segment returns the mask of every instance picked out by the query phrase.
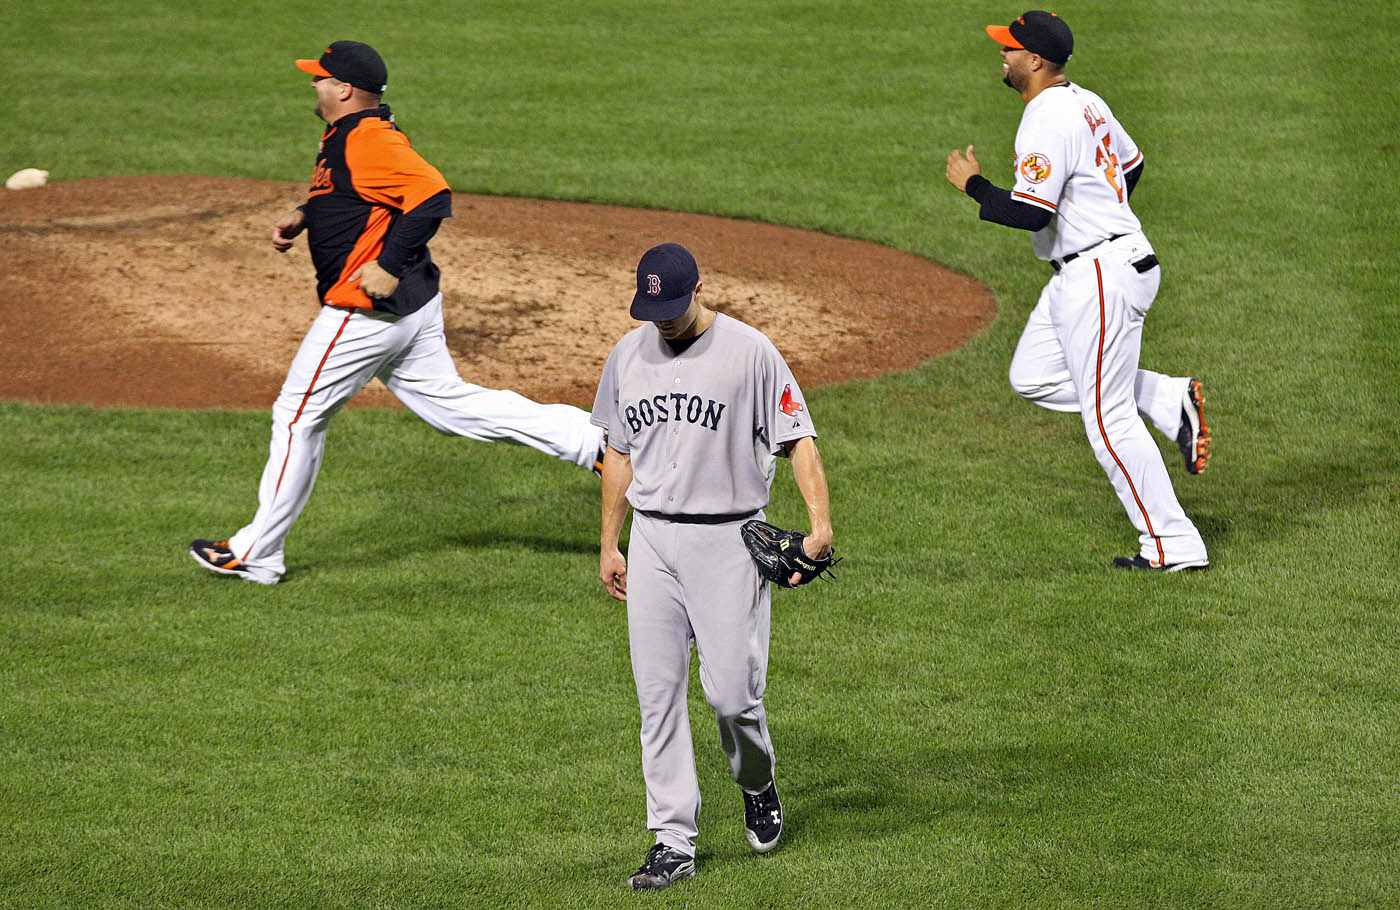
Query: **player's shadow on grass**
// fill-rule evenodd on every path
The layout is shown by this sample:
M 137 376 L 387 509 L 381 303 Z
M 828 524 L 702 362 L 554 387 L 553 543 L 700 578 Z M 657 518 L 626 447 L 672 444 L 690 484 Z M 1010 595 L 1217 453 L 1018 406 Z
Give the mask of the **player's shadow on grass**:
M 860 751 L 856 744 L 823 740 L 819 735 L 795 736 L 792 730 L 784 732 L 785 748 L 813 765 L 839 769 L 837 773 L 790 781 L 786 790 L 791 807 L 784 835 L 793 845 L 802 841 L 804 828 L 816 831 L 860 829 L 872 838 L 913 829 L 935 830 L 959 825 L 980 826 L 994 819 L 1042 814 L 1049 816 L 1077 809 L 1099 811 L 1114 795 L 1104 789 L 1104 782 L 1121 778 L 1131 763 L 1131 754 L 1106 755 L 1079 743 L 1045 743 L 1017 746 L 953 749 L 911 742 L 904 748 L 861 763 L 858 773 L 850 773 L 849 758 Z
M 1258 542 L 1274 542 L 1330 520 L 1345 521 L 1344 515 L 1395 488 L 1394 450 L 1378 442 L 1318 453 L 1318 457 L 1305 461 L 1289 461 L 1276 470 L 1258 472 L 1224 489 L 1228 499 L 1214 492 L 1201 492 L 1186 503 L 1186 510 L 1201 532 L 1208 549 L 1229 541 L 1239 553 L 1248 553 Z M 1208 485 L 1212 475 L 1208 472 L 1201 476 Z
M 464 534 L 445 535 L 441 539 L 453 549 L 498 550 L 504 547 L 518 547 L 538 552 L 596 554 L 598 549 L 597 539 L 569 535 L 565 530 L 544 528 L 537 531 L 530 531 L 519 528 L 477 527 Z
M 1214 547 L 1222 546 L 1229 541 L 1236 522 L 1232 518 L 1210 512 L 1195 511 L 1189 516 L 1202 536 L 1208 550 Z
M 598 486 L 595 478 L 575 468 L 552 465 L 514 467 L 507 482 L 491 483 L 492 476 L 508 468 L 490 468 L 444 486 L 440 477 L 424 475 L 402 479 L 391 498 L 354 517 L 356 527 L 340 534 L 359 541 L 364 553 L 372 555 L 375 547 L 366 541 L 381 541 L 378 547 L 387 557 L 403 552 L 488 551 L 498 549 L 522 549 L 545 554 L 597 554 Z

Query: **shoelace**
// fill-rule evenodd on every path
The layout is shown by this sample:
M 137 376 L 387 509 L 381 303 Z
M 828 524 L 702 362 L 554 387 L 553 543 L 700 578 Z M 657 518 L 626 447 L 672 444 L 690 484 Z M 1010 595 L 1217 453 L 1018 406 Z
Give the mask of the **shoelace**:
M 754 794 L 744 793 L 750 815 L 764 815 L 769 816 L 771 822 L 776 823 L 781 814 L 778 808 L 764 808 L 765 800 L 763 799 L 764 793 Z
M 669 848 L 662 844 L 655 844 L 650 850 L 642 867 L 642 871 L 649 873 L 655 873 L 663 863 L 663 859 Z

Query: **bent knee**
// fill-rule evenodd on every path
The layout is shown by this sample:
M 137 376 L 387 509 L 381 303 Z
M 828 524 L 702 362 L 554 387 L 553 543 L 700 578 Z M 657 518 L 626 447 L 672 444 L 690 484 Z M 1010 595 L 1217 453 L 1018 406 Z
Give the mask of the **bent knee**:
M 711 701 L 711 705 L 715 712 L 717 718 L 722 724 L 743 726 L 747 723 L 756 721 L 758 709 L 761 704 L 761 699 L 754 698 L 751 693 L 743 692 L 722 696 Z
M 1017 395 L 1025 399 L 1034 401 L 1046 398 L 1054 393 L 1056 386 L 1047 383 L 1040 377 L 1025 371 L 1018 370 L 1014 362 L 1008 376 L 1010 386 Z

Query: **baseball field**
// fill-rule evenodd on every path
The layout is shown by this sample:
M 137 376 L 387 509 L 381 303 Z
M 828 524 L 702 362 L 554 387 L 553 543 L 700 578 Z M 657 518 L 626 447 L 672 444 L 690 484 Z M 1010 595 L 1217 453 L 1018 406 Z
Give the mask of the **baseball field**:
M 523 449 L 440 437 L 404 410 L 359 407 L 336 417 L 316 492 L 289 540 L 287 581 L 271 589 L 205 574 L 185 554 L 192 537 L 229 534 L 249 517 L 267 448 L 267 408 L 219 408 L 235 392 L 207 387 L 207 409 L 0 404 L 0 907 L 620 907 L 640 902 L 699 907 L 1395 907 L 1400 889 L 1400 316 L 1400 182 L 1400 7 L 1376 2 L 1076 2 L 1055 7 L 1077 35 L 1070 76 L 1104 95 L 1147 155 L 1133 204 L 1163 263 L 1163 284 L 1144 331 L 1143 366 L 1202 379 L 1215 440 L 1210 470 L 1188 478 L 1173 444 L 1162 445 L 1179 497 L 1210 547 L 1212 571 L 1191 577 L 1110 571 L 1136 540 L 1075 419 L 1018 400 L 1005 379 L 1012 348 L 1047 273 L 1022 233 L 985 223 L 942 176 L 947 152 L 973 143 L 990 178 L 1006 186 L 1020 104 L 982 27 L 1023 12 L 998 3 L 806 2 L 157 3 L 48 2 L 7 8 L 8 115 L 0 171 L 45 167 L 56 179 L 183 174 L 276 181 L 305 181 L 319 128 L 305 80 L 290 64 L 343 37 L 373 43 L 386 57 L 398 121 L 457 191 L 730 216 L 875 242 L 943 264 L 989 288 L 998 314 L 963 347 L 908 370 L 807 391 L 830 481 L 841 580 L 775 594 L 768 709 L 788 819 L 781 848 L 758 858 L 744 844 L 741 807 L 696 681 L 690 701 L 704 799 L 698 877 L 654 896 L 623 891 L 648 845 L 624 613 L 597 581 L 598 483 L 590 474 Z M 806 520 L 789 471 L 780 467 L 770 519 L 792 527 Z M 6 264 L 0 295 L 5 317 L 64 302 L 21 295 Z M 241 317 L 211 294 L 209 335 Z M 310 320 L 309 273 L 286 293 Z M 626 304 L 633 261 L 619 263 L 618 307 Z

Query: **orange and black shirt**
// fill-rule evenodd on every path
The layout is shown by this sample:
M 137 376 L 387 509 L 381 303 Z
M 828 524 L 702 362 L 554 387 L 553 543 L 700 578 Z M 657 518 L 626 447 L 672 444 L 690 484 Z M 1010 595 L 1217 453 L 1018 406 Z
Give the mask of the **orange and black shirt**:
M 309 247 L 317 275 L 318 295 L 323 304 L 342 307 L 369 308 L 400 314 L 414 313 L 438 293 L 439 273 L 426 246 L 443 218 L 451 216 L 451 191 L 441 174 L 414 150 L 405 134 L 395 126 L 388 105 L 344 116 L 324 130 L 306 203 L 301 208 L 305 215 Z M 400 280 L 397 289 L 389 298 L 371 299 L 350 278 L 362 265 L 373 260 Z

